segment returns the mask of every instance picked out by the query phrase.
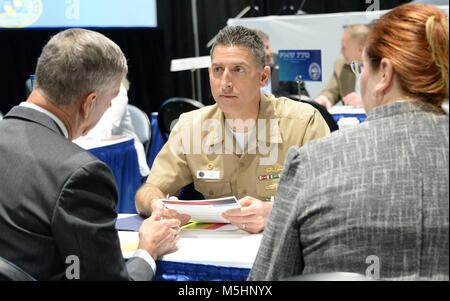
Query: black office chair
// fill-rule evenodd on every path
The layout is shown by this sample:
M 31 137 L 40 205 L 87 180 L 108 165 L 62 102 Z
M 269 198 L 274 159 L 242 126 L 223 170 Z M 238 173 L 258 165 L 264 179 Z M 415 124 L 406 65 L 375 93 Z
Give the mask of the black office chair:
M 337 123 L 333 117 L 328 111 L 325 107 L 319 104 L 309 97 L 309 94 L 302 94 L 300 99 L 298 95 L 299 94 L 292 94 L 287 96 L 288 98 L 305 103 L 307 103 L 311 105 L 319 111 L 329 127 L 331 132 L 335 131 L 339 129 Z
M 310 104 L 311 105 L 319 111 L 324 119 L 328 125 L 330 129 L 330 133 L 331 132 L 338 130 L 338 125 L 334 118 L 333 117 L 328 111 L 325 107 L 312 100 L 301 100 L 301 102 Z
M 0 257 L 0 281 L 35 281 L 37 280 L 16 265 L 6 259 L 2 257 Z
M 146 157 L 148 156 L 148 152 L 150 147 L 151 135 L 152 134 L 151 129 L 151 123 L 147 114 L 136 106 L 127 103 L 127 108 L 130 113 L 131 117 L 131 121 L 134 128 L 136 134 L 144 147 Z
M 356 273 L 344 272 L 330 272 L 328 273 L 318 273 L 299 275 L 288 277 L 280 280 L 285 281 L 373 281 L 374 279 L 361 274 Z
M 292 95 L 288 95 L 287 97 L 300 102 L 307 103 L 311 105 L 319 111 L 329 127 L 331 132 L 338 130 L 338 125 L 334 118 L 333 117 L 324 106 L 321 105 L 316 102 L 308 96 L 302 94 L 300 99 L 297 93 Z
M 167 137 L 181 114 L 187 112 L 198 109 L 205 106 L 200 102 L 189 98 L 173 97 L 168 99 L 163 103 L 161 105 L 158 112 L 158 123 L 159 129 L 162 135 L 164 140 L 167 141 Z

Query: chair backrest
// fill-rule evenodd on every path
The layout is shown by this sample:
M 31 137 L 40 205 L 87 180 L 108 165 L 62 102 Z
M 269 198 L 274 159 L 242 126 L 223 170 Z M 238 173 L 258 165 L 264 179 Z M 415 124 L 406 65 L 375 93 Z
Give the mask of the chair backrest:
M 28 98 L 28 97 L 31 93 L 33 89 L 32 87 L 31 80 L 29 77 L 25 82 L 25 88 L 26 98 Z
M 194 110 L 204 107 L 202 103 L 196 100 L 191 99 L 187 98 L 176 97 L 167 99 L 160 107 L 158 114 L 158 125 L 159 129 L 163 137 L 166 141 L 168 135 L 175 124 L 174 121 L 176 121 L 182 113 L 188 112 Z
M 2 257 L 0 257 L 0 281 L 33 281 L 37 280 L 16 265 L 6 259 Z
M 325 107 L 312 100 L 301 100 L 301 102 L 310 104 L 311 105 L 319 111 L 329 127 L 331 132 L 338 130 L 338 125 L 334 118 L 333 117 L 328 111 Z
M 147 156 L 150 144 L 151 136 L 151 124 L 147 114 L 143 111 L 134 105 L 128 104 L 127 108 L 130 113 L 131 117 L 131 121 L 137 136 L 141 142 L 143 144 L 146 156 Z
M 318 273 L 299 275 L 288 277 L 281 280 L 283 281 L 371 281 L 375 280 L 362 274 L 347 272 L 331 272 L 327 273 Z

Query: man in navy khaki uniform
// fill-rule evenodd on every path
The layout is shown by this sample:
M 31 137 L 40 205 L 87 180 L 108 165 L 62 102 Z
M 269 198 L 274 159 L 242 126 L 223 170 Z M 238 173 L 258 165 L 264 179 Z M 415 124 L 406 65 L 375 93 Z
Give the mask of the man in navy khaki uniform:
M 264 228 L 273 205 L 272 201 L 275 194 L 287 151 L 292 146 L 301 146 L 312 140 L 320 138 L 329 134 L 329 128 L 319 112 L 308 104 L 301 103 L 285 98 L 277 98 L 269 94 L 261 94 L 260 89 L 265 86 L 270 74 L 270 67 L 265 64 L 265 51 L 264 44 L 255 31 L 241 26 L 231 26 L 220 30 L 211 51 L 211 65 L 209 72 L 211 90 L 216 104 L 183 114 L 173 129 L 167 142 L 158 155 L 155 160 L 146 183 L 141 187 L 136 196 L 136 208 L 140 214 L 147 216 L 163 207 L 161 200 L 168 194 L 177 194 L 181 188 L 193 182 L 196 190 L 209 199 L 236 195 L 242 208 L 229 210 L 222 216 L 238 227 L 251 233 L 261 232 Z M 188 221 L 189 216 L 179 215 L 171 210 L 164 209 L 164 214 L 170 217 L 177 217 L 183 223 Z

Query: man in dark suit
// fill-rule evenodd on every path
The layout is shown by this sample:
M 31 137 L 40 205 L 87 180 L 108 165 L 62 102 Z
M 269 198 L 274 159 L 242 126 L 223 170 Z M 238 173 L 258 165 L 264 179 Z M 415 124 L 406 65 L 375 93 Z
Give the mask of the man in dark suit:
M 98 121 L 113 99 L 118 94 L 121 81 L 127 70 L 126 60 L 120 48 L 109 39 L 96 32 L 79 29 L 69 29 L 54 36 L 43 49 L 36 68 L 36 86 L 27 101 L 13 108 L 0 123 L 1 138 L 0 143 L 0 227 L 2 231 L 0 238 L 0 256 L 14 263 L 39 280 L 59 280 L 70 279 L 93 280 L 152 280 L 155 270 L 155 259 L 173 249 L 179 238 L 179 220 L 162 219 L 159 212 L 145 220 L 140 229 L 138 250 L 126 264 L 121 253 L 119 238 L 115 226 L 118 194 L 112 171 L 102 162 L 70 141 L 87 133 Z

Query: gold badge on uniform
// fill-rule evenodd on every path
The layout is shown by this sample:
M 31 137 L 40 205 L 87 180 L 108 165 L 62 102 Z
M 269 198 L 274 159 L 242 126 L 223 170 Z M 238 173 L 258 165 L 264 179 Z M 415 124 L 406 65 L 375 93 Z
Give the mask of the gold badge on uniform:
M 212 163 L 208 163 L 207 168 L 208 170 L 212 170 L 214 168 L 214 164 Z
M 274 165 L 276 166 L 266 168 L 265 171 L 269 173 L 280 173 L 283 169 L 283 167 L 278 165 Z
M 272 184 L 264 187 L 266 188 L 264 189 L 269 190 L 276 190 L 277 189 L 277 185 L 279 184 Z

